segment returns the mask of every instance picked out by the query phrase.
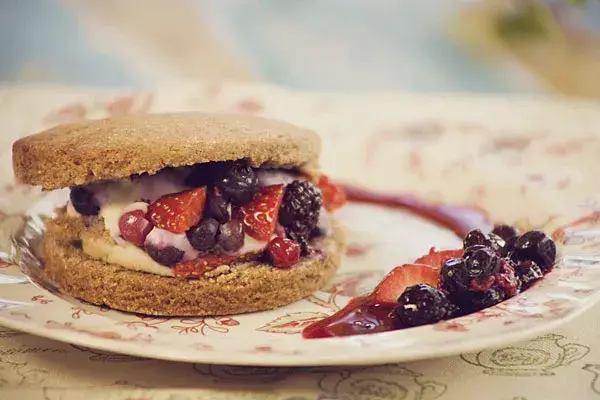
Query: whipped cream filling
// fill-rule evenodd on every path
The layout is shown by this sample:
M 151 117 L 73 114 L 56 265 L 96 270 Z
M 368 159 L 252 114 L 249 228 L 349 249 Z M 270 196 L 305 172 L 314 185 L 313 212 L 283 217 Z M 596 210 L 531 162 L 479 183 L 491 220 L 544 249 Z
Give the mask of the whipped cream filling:
M 152 202 L 166 194 L 178 192 L 190 189 L 184 182 L 181 174 L 177 174 L 173 171 L 163 171 L 153 176 L 143 176 L 115 182 L 105 182 L 89 185 L 100 205 L 100 215 L 104 221 L 105 228 L 113 241 L 90 237 L 84 234 L 82 238 L 83 251 L 93 257 L 102 259 L 107 262 L 117 264 L 125 268 L 166 276 L 173 276 L 172 269 L 156 262 L 142 249 L 124 240 L 119 229 L 119 219 L 123 213 L 136 210 L 140 210 L 146 213 L 148 209 L 148 201 Z M 192 247 L 185 233 L 178 234 L 154 227 L 146 237 L 145 243 L 160 248 L 172 246 L 184 252 L 183 261 L 189 261 L 199 257 L 200 253 Z M 301 177 L 279 170 L 267 170 L 257 170 L 259 186 L 268 186 L 282 183 L 287 184 Z M 269 242 L 258 241 L 246 234 L 243 247 L 236 254 L 240 255 L 263 251 Z M 326 233 L 329 229 L 329 215 L 323 208 L 318 226 Z M 70 202 L 67 205 L 67 214 L 74 217 L 81 217 Z

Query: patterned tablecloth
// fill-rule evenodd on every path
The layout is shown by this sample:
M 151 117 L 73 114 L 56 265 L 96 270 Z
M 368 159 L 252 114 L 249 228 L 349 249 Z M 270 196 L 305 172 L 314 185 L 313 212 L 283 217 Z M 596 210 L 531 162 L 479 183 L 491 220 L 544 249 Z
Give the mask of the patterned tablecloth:
M 255 368 L 176 363 L 111 354 L 40 338 L 9 329 L 0 327 L 0 399 L 108 399 L 131 400 L 154 399 L 187 400 L 213 399 L 332 400 L 449 400 L 470 399 L 509 400 L 586 399 L 600 398 L 600 315 L 593 311 L 556 331 L 526 342 L 502 348 L 440 359 L 373 367 L 337 368 Z M 10 201 L 19 187 L 11 184 L 10 144 L 18 137 L 58 123 L 134 112 L 199 109 L 275 115 L 299 123 L 312 117 L 311 125 L 323 134 L 326 157 L 335 158 L 333 143 L 344 136 L 335 120 L 328 117 L 328 112 L 346 98 L 326 95 L 292 94 L 273 87 L 220 85 L 212 83 L 174 86 L 151 93 L 128 94 L 61 88 L 7 88 L 0 91 L 0 164 L 5 172 L 1 177 L 3 186 L 0 204 L 3 219 L 22 212 L 29 203 Z M 426 121 L 425 131 L 436 121 Z

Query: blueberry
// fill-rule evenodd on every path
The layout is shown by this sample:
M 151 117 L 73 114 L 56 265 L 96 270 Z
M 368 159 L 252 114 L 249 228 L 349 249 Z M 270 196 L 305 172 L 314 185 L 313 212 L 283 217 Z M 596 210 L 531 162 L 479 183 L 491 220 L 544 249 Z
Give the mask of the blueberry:
M 213 189 L 212 189 L 207 192 L 206 207 L 205 205 L 204 216 L 207 217 L 212 218 L 221 224 L 226 223 L 230 218 L 229 205 L 227 201 L 219 194 Z
M 221 170 L 216 185 L 224 196 L 227 199 L 234 205 L 239 206 L 248 203 L 253 197 L 258 187 L 258 179 L 253 169 L 244 161 L 237 161 L 228 164 Z
M 467 292 L 469 289 L 471 279 L 468 272 L 466 262 L 460 258 L 454 258 L 446 261 L 442 267 L 441 272 L 441 287 L 445 290 L 452 296 L 458 296 L 462 293 Z
M 214 218 L 204 218 L 201 222 L 186 232 L 188 240 L 193 248 L 199 251 L 206 251 L 212 249 L 215 245 L 217 241 L 216 236 L 219 229 L 219 223 Z
M 450 302 L 445 293 L 438 289 L 426 284 L 417 284 L 407 288 L 399 298 L 393 313 L 400 327 L 411 327 L 434 323 L 450 317 L 455 314 L 456 307 Z
M 240 249 L 244 244 L 244 234 L 243 227 L 241 221 L 237 220 L 231 220 L 220 227 L 220 233 L 218 237 L 218 243 L 223 250 L 227 252 L 234 252 Z
M 208 163 L 197 164 L 192 167 L 188 176 L 185 181 L 185 185 L 192 187 L 210 186 L 214 185 L 226 164 L 225 162 L 210 162 Z
M 542 278 L 543 274 L 541 270 L 537 264 L 534 261 L 528 260 L 520 263 L 515 266 L 515 271 L 517 276 L 521 283 L 522 290 L 524 290 L 531 286 L 534 282 Z
M 184 252 L 172 246 L 168 246 L 160 249 L 150 244 L 146 244 L 145 249 L 148 255 L 154 260 L 158 263 L 167 266 L 173 266 L 182 260 L 184 255 Z
M 537 230 L 533 230 L 523 234 L 515 241 L 514 248 L 511 258 L 517 263 L 528 260 L 533 261 L 538 265 L 543 273 L 555 263 L 556 255 L 556 246 L 553 240 L 548 237 L 544 232 Z
M 472 246 L 464 252 L 463 258 L 467 268 L 468 274 L 471 279 L 476 279 L 478 283 L 483 284 L 499 272 L 501 265 L 500 261 L 501 259 L 490 247 L 478 246 Z
M 320 211 L 322 204 L 322 197 L 320 192 L 314 185 L 307 181 L 295 180 L 286 187 L 279 213 L 279 223 L 285 227 L 288 236 L 297 241 L 301 238 L 308 239 L 313 231 L 317 226 Z
M 486 308 L 493 306 L 505 300 L 506 295 L 503 289 L 497 286 L 493 286 L 487 290 L 483 292 L 472 292 L 467 296 L 462 299 L 467 302 L 462 304 L 463 308 L 471 312 L 477 311 Z
M 506 242 L 517 237 L 518 237 L 519 234 L 516 228 L 510 225 L 502 224 L 498 224 L 500 225 L 495 225 L 491 233 L 496 235 L 503 239 Z
M 463 241 L 463 248 L 466 249 L 470 247 L 478 245 L 487 246 L 491 245 L 490 241 L 486 235 L 482 231 L 478 229 L 474 229 L 468 232 Z
M 98 203 L 95 197 L 93 192 L 87 188 L 83 186 L 77 186 L 71 188 L 70 193 L 70 200 L 73 206 L 78 213 L 89 216 L 94 215 L 98 215 L 100 208 Z

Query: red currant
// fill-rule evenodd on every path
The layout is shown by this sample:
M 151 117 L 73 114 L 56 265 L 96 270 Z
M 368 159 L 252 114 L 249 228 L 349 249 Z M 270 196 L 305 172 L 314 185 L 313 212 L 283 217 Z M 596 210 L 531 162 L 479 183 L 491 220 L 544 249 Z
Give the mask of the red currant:
M 296 242 L 290 239 L 280 237 L 276 237 L 270 241 L 267 247 L 267 250 L 273 260 L 273 264 L 276 268 L 285 269 L 290 268 L 298 262 L 300 257 L 300 247 Z
M 143 211 L 138 209 L 123 214 L 119 219 L 118 224 L 121 235 L 123 239 L 137 246 L 142 246 L 147 236 L 153 228 L 152 223 L 146 219 Z

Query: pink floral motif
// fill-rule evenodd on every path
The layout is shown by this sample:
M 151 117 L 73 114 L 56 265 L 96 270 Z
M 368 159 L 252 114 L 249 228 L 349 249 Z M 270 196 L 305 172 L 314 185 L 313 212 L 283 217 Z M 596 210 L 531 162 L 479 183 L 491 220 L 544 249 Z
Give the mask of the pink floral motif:
M 384 273 L 380 270 L 375 270 L 371 271 L 354 273 L 344 273 L 336 275 L 330 285 L 324 288 L 323 291 L 329 293 L 352 297 L 362 295 L 375 286 L 383 277 Z
M 374 133 L 368 140 L 366 144 L 365 161 L 366 165 L 371 165 L 380 147 L 388 142 L 403 140 L 407 140 L 413 143 L 427 143 L 437 141 L 444 132 L 444 127 L 440 123 L 433 121 L 423 121 L 412 125 L 388 128 L 383 129 Z M 421 173 L 420 160 L 420 156 L 416 152 L 411 156 L 413 160 L 410 160 L 411 170 Z
M 241 113 L 255 115 L 259 113 L 263 110 L 263 106 L 258 100 L 251 98 L 246 98 L 248 99 L 243 99 L 237 102 L 236 107 L 237 111 Z
M 146 317 L 142 317 L 136 320 L 130 321 L 121 321 L 116 323 L 116 325 L 123 325 L 133 330 L 137 330 L 139 328 L 147 328 L 157 330 L 159 330 L 159 325 L 169 321 L 169 318 Z
M 79 328 L 75 326 L 72 322 L 65 322 L 63 323 L 51 320 L 46 321 L 46 327 L 53 329 L 57 329 L 70 331 L 78 333 L 81 333 L 100 338 L 126 342 L 144 342 L 149 343 L 153 341 L 152 335 L 142 334 L 137 334 L 133 336 L 127 337 L 122 336 L 121 334 L 113 331 L 94 331 L 89 329 Z
M 583 149 L 585 145 L 596 140 L 594 136 L 580 138 L 570 139 L 558 144 L 549 145 L 546 149 L 546 154 L 553 156 L 565 156 L 580 153 Z
M 50 299 L 46 299 L 44 295 L 36 295 L 31 298 L 31 301 L 40 303 L 41 304 L 48 304 L 53 302 L 54 301 Z
M 79 319 L 83 316 L 81 315 L 93 315 L 94 313 L 87 310 L 81 307 L 71 307 L 71 310 L 73 310 L 72 316 L 71 314 L 72 319 Z
M 3 260 L 0 260 L 0 269 L 4 269 L 9 268 L 9 267 L 13 265 L 12 264 L 7 262 Z
M 303 329 L 307 326 L 315 322 L 328 316 L 328 314 L 317 312 L 297 312 L 293 313 L 288 313 L 275 319 L 267 324 L 256 329 L 258 331 L 280 334 L 301 334 Z
M 596 211 L 584 216 L 579 218 L 569 223 L 558 228 L 552 233 L 552 237 L 554 240 L 563 244 L 567 244 L 567 239 L 572 236 L 571 231 L 576 227 L 583 225 L 596 225 L 600 224 L 600 211 Z M 585 240 L 584 237 L 580 239 Z
M 202 343 L 195 343 L 191 345 L 190 346 L 190 347 L 196 350 L 201 351 L 214 351 L 214 347 L 210 345 Z
M 60 124 L 76 122 L 84 120 L 86 118 L 87 112 L 86 107 L 81 103 L 73 103 L 62 107 L 57 110 L 51 112 L 43 119 L 44 123 L 49 124 Z
M 149 111 L 153 101 L 153 94 L 140 95 L 140 94 L 120 96 L 108 102 L 105 107 L 107 112 L 110 117 L 115 117 L 133 114 L 145 113 Z M 143 98 L 140 103 L 139 98 Z
M 433 329 L 437 331 L 454 332 L 467 332 L 468 330 L 469 329 L 462 324 L 455 321 L 443 321 L 433 325 Z
M 369 252 L 372 247 L 372 245 L 361 244 L 357 243 L 350 243 L 347 248 L 346 253 L 347 256 L 351 257 L 362 256 Z
M 522 152 L 528 148 L 531 144 L 534 139 L 533 137 L 514 136 L 512 137 L 497 137 L 491 139 L 491 150 L 494 152 L 498 152 L 506 150 L 509 150 Z
M 229 327 L 238 326 L 240 322 L 230 317 L 224 317 L 214 318 L 205 317 L 201 318 L 188 318 L 180 319 L 180 325 L 174 325 L 170 327 L 175 330 L 180 334 L 186 335 L 189 334 L 200 334 L 205 337 L 210 331 L 224 334 L 229 332 Z
M 337 305 L 336 300 L 338 293 L 316 293 L 305 298 L 308 301 L 314 304 L 327 309 L 334 312 L 338 311 L 341 308 Z M 321 298 L 320 294 L 326 294 L 327 298 L 325 299 Z

